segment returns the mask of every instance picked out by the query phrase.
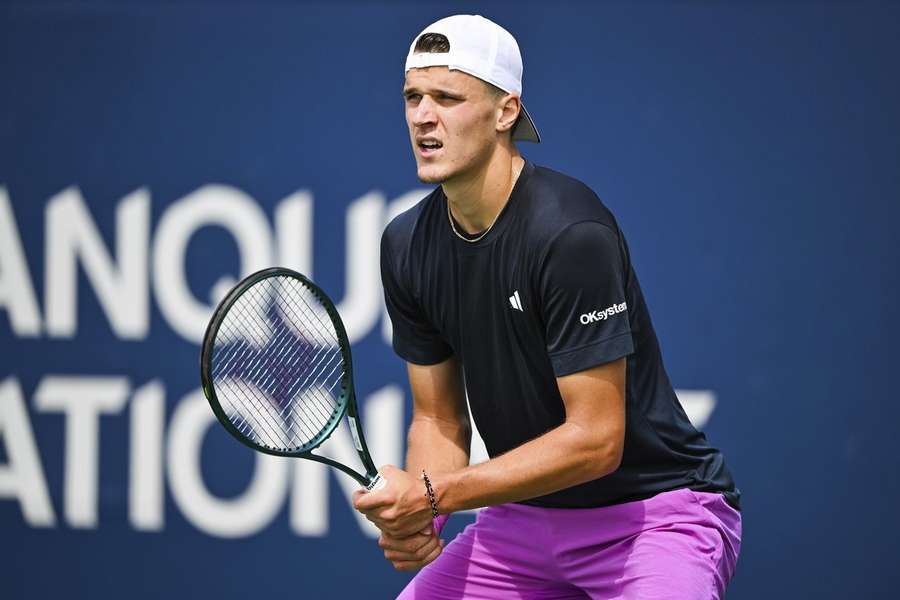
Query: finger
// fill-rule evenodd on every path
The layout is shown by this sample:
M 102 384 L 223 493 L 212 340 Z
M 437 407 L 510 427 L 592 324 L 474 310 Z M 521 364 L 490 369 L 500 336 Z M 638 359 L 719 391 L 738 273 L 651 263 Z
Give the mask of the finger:
M 355 497 L 353 503 L 355 509 L 362 512 L 393 505 L 393 500 L 390 495 L 377 492 L 364 492 L 359 496 Z
M 395 538 L 384 533 L 379 538 L 378 544 L 382 549 L 402 552 L 414 552 L 436 540 L 436 536 L 418 534 L 405 538 Z
M 360 503 L 364 497 L 365 498 L 368 493 L 365 489 L 358 489 L 353 492 L 352 497 L 352 505 L 359 511 L 361 507 Z
M 389 533 L 395 537 L 402 538 L 409 537 L 423 531 L 428 526 L 429 533 L 431 533 L 430 516 L 422 519 L 417 519 L 411 522 L 403 524 L 403 523 L 391 526 Z
M 431 519 L 429 515 L 411 515 L 400 518 L 388 519 L 388 533 L 396 538 L 405 538 L 419 534 L 424 530 L 428 530 L 430 534 Z M 394 516 L 390 513 L 386 512 L 378 516 Z
M 420 560 L 424 559 L 430 555 L 435 549 L 440 547 L 441 540 L 435 536 L 429 539 L 427 543 L 423 544 L 412 552 L 415 557 Z
M 423 544 L 413 547 L 407 547 L 397 546 L 384 548 L 385 557 L 391 560 L 421 560 L 431 552 L 438 544 L 438 540 L 430 540 Z
M 393 521 L 385 518 L 383 509 L 372 509 L 374 510 L 360 511 L 366 519 L 380 526 L 379 528 L 396 526 Z
M 391 472 L 395 472 L 401 470 L 397 467 L 389 464 L 385 464 L 378 468 L 378 472 L 387 479 Z
M 443 549 L 443 541 L 439 539 L 436 547 L 431 550 L 421 561 L 420 568 L 432 562 L 442 553 Z
M 413 571 L 421 568 L 434 561 L 440 554 L 443 548 L 443 544 L 439 544 L 439 546 L 432 551 L 426 558 L 418 561 L 391 561 L 395 569 L 401 571 Z
M 438 546 L 438 542 L 429 542 L 429 543 L 413 550 L 402 548 L 401 549 L 389 548 L 384 548 L 384 557 L 389 560 L 393 561 L 398 560 L 421 560 L 430 554 Z
M 405 546 L 401 545 L 395 546 L 384 547 L 384 557 L 391 561 L 403 560 L 404 561 L 410 561 L 421 560 L 430 554 L 435 548 L 439 546 L 440 541 L 436 538 L 429 538 L 425 543 L 414 546 L 409 545 Z

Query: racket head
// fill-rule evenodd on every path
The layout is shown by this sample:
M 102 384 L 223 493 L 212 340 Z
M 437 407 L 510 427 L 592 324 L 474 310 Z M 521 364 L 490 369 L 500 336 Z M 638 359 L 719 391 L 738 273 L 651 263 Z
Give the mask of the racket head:
M 204 394 L 217 418 L 231 435 L 254 450 L 278 456 L 306 455 L 329 438 L 354 400 L 350 343 L 337 310 L 327 294 L 307 277 L 290 269 L 275 267 L 255 272 L 238 283 L 218 305 L 205 332 L 201 354 L 201 381 Z

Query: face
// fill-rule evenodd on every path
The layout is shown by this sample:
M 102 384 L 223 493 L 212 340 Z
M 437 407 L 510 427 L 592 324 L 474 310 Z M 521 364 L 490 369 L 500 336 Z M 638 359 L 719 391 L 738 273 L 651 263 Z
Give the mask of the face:
M 496 127 L 499 101 L 482 81 L 465 73 L 443 67 L 429 67 L 407 71 L 404 87 L 405 113 L 420 181 L 427 183 L 444 183 L 456 177 L 477 171 L 489 158 L 499 138 Z

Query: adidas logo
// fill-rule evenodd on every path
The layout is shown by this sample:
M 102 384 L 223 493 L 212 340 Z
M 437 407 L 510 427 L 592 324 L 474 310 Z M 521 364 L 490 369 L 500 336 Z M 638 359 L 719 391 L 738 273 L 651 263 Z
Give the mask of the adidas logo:
M 518 290 L 516 290 L 513 295 L 509 297 L 509 301 L 512 308 L 523 312 L 523 309 Z

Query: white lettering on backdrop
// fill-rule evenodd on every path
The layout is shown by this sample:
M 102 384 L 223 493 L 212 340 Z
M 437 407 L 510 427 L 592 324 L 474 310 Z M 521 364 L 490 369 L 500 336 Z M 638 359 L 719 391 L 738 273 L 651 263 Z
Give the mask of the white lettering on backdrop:
M 6 313 L 12 338 L 76 340 L 86 307 L 78 307 L 79 286 L 88 285 L 111 332 L 117 339 L 139 341 L 150 335 L 151 300 L 155 300 L 166 325 L 184 340 L 198 344 L 216 303 L 241 276 L 276 263 L 313 276 L 313 193 L 300 189 L 275 205 L 273 223 L 255 200 L 237 188 L 210 183 L 167 205 L 154 228 L 151 218 L 151 191 L 142 187 L 126 195 L 114 206 L 115 228 L 110 241 L 104 238 L 81 191 L 73 185 L 48 199 L 44 216 L 43 315 L 8 191 L 0 185 L 0 315 Z M 199 389 L 182 396 L 167 418 L 166 383 L 155 379 L 136 387 L 128 377 L 105 374 L 45 375 L 36 383 L 31 415 L 15 370 L 0 381 L 0 454 L 0 500 L 17 501 L 26 523 L 34 527 L 55 527 L 57 522 L 32 421 L 38 426 L 58 412 L 64 421 L 62 514 L 69 527 L 97 528 L 102 520 L 101 432 L 107 425 L 128 430 L 127 493 L 128 521 L 135 530 L 158 531 L 165 529 L 167 488 L 177 508 L 194 527 L 214 537 L 251 536 L 269 525 L 287 501 L 290 527 L 299 536 L 320 537 L 329 531 L 329 481 L 336 481 L 347 503 L 357 483 L 319 463 L 257 455 L 249 483 L 236 498 L 219 498 L 207 486 L 200 463 L 201 447 L 214 419 Z M 378 263 L 380 233 L 389 221 L 428 193 L 420 188 L 389 201 L 375 190 L 350 201 L 345 214 L 345 286 L 338 307 L 353 343 L 366 338 L 380 322 L 379 336 L 389 346 L 392 332 L 383 306 Z M 378 461 L 402 464 L 405 415 L 402 387 L 391 384 L 360 400 L 368 443 Z M 210 289 L 196 297 L 186 281 L 189 241 L 204 226 L 223 229 L 236 244 L 240 262 L 235 273 L 223 273 Z M 696 426 L 703 427 L 716 402 L 711 391 L 684 392 L 683 404 Z M 356 465 L 350 433 L 340 427 L 329 440 L 326 455 Z M 473 440 L 473 462 L 487 458 L 478 435 Z M 364 533 L 375 535 L 371 524 L 351 510 Z

